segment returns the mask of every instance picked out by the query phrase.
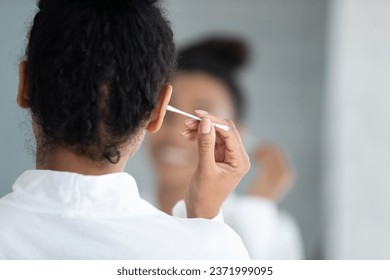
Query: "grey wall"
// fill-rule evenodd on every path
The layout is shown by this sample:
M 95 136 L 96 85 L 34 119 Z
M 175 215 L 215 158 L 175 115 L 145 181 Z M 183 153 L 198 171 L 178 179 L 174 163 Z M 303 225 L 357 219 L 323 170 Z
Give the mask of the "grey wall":
M 0 1 L 0 89 L 1 87 L 0 96 L 0 197 L 10 191 L 12 184 L 19 175 L 25 170 L 33 167 L 33 157 L 27 148 L 28 140 L 32 138 L 27 115 L 17 107 L 16 103 L 18 60 L 22 58 L 25 38 L 29 20 L 34 11 L 35 1 L 21 0 L 22 1 L 6 0 Z
M 172 22 L 178 44 L 186 43 L 206 34 L 221 32 L 239 34 L 246 38 L 253 45 L 254 57 L 253 62 L 242 76 L 242 83 L 250 98 L 247 122 L 251 134 L 254 138 L 273 140 L 287 149 L 298 173 L 296 186 L 281 206 L 286 209 L 296 218 L 302 230 L 308 259 L 321 257 L 321 226 L 320 199 L 321 171 L 320 160 L 322 100 L 322 87 L 325 28 L 327 0 L 247 0 L 243 1 L 229 0 L 170 0 L 165 3 L 167 12 Z M 12 183 L 23 170 L 33 167 L 33 158 L 26 146 L 26 139 L 31 139 L 31 134 L 26 117 L 16 106 L 15 99 L 17 84 L 17 63 L 24 46 L 25 24 L 34 9 L 34 1 L 27 1 L 2 0 L 0 5 L 0 73 L 1 81 L 0 114 L 1 141 L 0 150 L 0 196 L 10 191 Z M 126 168 L 138 181 L 142 194 L 150 193 L 153 182 L 143 148 Z
M 389 202 L 390 192 L 390 155 L 389 151 L 390 129 L 390 75 L 390 1 L 383 0 L 333 0 L 330 11 L 333 17 L 329 24 L 329 49 L 328 56 L 326 118 L 325 126 L 326 148 L 324 167 L 325 175 L 324 196 L 324 211 L 327 215 L 325 257 L 333 259 L 390 259 L 390 206 Z

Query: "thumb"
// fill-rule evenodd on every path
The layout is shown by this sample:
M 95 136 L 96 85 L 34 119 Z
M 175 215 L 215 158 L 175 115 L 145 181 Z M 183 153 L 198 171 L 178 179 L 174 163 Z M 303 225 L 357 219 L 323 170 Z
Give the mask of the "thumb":
M 215 129 L 213 124 L 210 119 L 204 117 L 200 122 L 198 129 L 198 135 L 197 139 L 198 143 L 199 161 L 199 166 L 207 168 L 213 166 L 215 163 L 215 158 L 214 153 L 216 137 Z

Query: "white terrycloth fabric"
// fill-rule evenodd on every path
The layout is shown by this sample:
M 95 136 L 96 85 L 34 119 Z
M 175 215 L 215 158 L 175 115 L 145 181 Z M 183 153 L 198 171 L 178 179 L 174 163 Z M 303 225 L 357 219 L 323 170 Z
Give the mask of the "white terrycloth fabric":
M 253 196 L 232 194 L 227 200 L 222 207 L 225 222 L 235 230 L 239 234 L 248 250 L 251 259 L 304 259 L 303 244 L 299 228 L 291 216 L 280 210 L 274 202 L 263 198 Z
M 19 177 L 13 186 L 13 192 L 0 199 L 0 259 L 248 259 L 248 254 L 238 235 L 221 221 L 221 215 L 212 220 L 179 218 L 170 216 L 158 210 L 140 197 L 135 180 L 128 173 L 116 173 L 99 176 L 86 176 L 74 173 L 39 170 L 27 171 Z

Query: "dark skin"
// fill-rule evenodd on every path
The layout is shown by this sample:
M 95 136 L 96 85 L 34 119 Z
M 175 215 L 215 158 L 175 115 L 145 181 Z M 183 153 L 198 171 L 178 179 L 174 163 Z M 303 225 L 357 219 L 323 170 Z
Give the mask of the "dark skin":
M 187 217 L 206 218 L 213 218 L 219 213 L 222 203 L 236 186 L 238 182 L 249 170 L 249 159 L 242 144 L 238 133 L 232 121 L 223 119 L 215 115 L 208 114 L 204 112 L 197 112 L 198 116 L 202 118 L 201 122 L 197 122 L 196 127 L 188 127 L 191 137 L 187 141 L 196 141 L 198 145 L 198 163 L 189 185 L 185 199 L 187 210 Z M 45 153 L 42 158 L 36 161 L 36 169 L 44 169 L 71 172 L 87 175 L 101 175 L 118 172 L 123 172 L 127 161 L 133 156 L 140 146 L 145 134 L 157 132 L 161 127 L 172 92 L 172 85 L 166 85 L 160 90 L 158 100 L 150 118 L 139 131 L 137 135 L 133 135 L 120 150 L 122 156 L 118 163 L 102 162 L 96 162 L 86 157 L 77 155 L 71 147 L 55 147 L 49 150 L 45 150 L 41 141 L 45 136 L 32 115 L 32 123 L 34 134 L 37 140 L 37 151 Z M 22 61 L 19 66 L 19 84 L 17 98 L 18 105 L 24 109 L 29 109 L 29 88 L 28 61 Z M 228 131 L 222 131 L 213 127 L 212 121 L 230 126 Z M 219 150 L 215 151 L 215 143 L 218 143 Z
M 197 168 L 198 156 L 198 150 L 195 142 L 196 136 L 195 130 L 198 122 L 193 120 L 187 120 L 183 116 L 168 112 L 164 123 L 158 133 L 150 135 L 147 142 L 151 157 L 157 176 L 157 202 L 160 209 L 169 214 L 177 201 L 185 198 L 194 172 Z M 200 107 L 229 119 L 233 119 L 237 126 L 237 130 L 245 136 L 245 127 L 237 120 L 235 108 L 227 88 L 221 81 L 203 72 L 179 74 L 174 83 L 174 91 L 171 101 L 172 105 L 186 112 L 192 113 Z M 268 199 L 274 201 L 279 201 L 292 185 L 293 177 L 293 172 L 283 152 L 276 145 L 266 144 L 259 144 L 251 156 L 253 162 L 257 167 L 255 176 L 247 190 L 248 194 Z M 217 141 L 215 148 L 215 158 L 217 162 L 226 160 L 224 146 Z M 183 137 L 189 140 L 184 142 Z M 187 129 L 182 133 L 183 129 Z

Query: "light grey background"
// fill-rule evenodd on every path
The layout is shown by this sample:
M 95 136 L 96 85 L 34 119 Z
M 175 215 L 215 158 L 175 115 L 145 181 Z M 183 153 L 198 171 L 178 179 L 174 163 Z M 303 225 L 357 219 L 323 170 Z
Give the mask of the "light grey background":
M 390 206 L 389 202 L 390 194 L 390 78 L 390 0 L 333 0 L 330 8 L 328 60 L 326 90 L 326 108 L 324 179 L 323 197 L 326 216 L 325 237 L 325 257 L 333 259 L 390 259 Z
M 0 2 L 0 81 L 1 90 L 0 95 L 0 184 L 0 195 L 3 195 L 11 190 L 12 184 L 19 175 L 25 170 L 33 167 L 34 159 L 26 147 L 28 144 L 28 139 L 32 139 L 30 126 L 28 122 L 27 114 L 17 107 L 16 102 L 18 63 L 23 56 L 26 34 L 28 30 L 28 26 L 35 8 L 35 2 L 26 0 L 22 1 L 4 0 Z
M 229 0 L 171 0 L 164 3 L 168 15 L 171 20 L 177 41 L 179 45 L 193 41 L 205 35 L 222 33 L 240 35 L 252 45 L 253 60 L 250 66 L 242 74 L 242 83 L 250 101 L 248 105 L 247 122 L 251 136 L 260 140 L 267 139 L 282 145 L 288 152 L 297 172 L 297 182 L 290 194 L 282 204 L 282 208 L 288 210 L 296 219 L 302 231 L 305 245 L 307 258 L 322 258 L 322 219 L 320 194 L 321 182 L 321 159 L 323 80 L 327 0 L 247 0 L 243 1 Z M 1 140 L 0 151 L 0 196 L 10 191 L 13 181 L 25 170 L 33 167 L 33 157 L 28 147 L 31 136 L 27 115 L 17 108 L 15 100 L 17 85 L 17 63 L 23 52 L 27 23 L 31 17 L 35 8 L 35 1 L 26 1 L 3 0 L 0 4 L 0 75 L 1 79 L 0 118 Z M 137 180 L 142 193 L 152 193 L 153 177 L 143 148 L 142 149 L 126 168 Z

